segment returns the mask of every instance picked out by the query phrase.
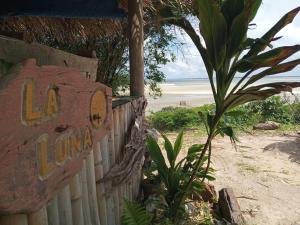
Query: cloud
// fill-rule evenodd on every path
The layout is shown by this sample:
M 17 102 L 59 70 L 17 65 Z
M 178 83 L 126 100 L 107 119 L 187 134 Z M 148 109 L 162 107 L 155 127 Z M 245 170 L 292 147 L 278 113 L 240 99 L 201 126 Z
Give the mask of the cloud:
M 162 68 L 162 71 L 166 73 L 168 79 L 197 78 L 206 77 L 205 66 L 204 68 L 203 62 L 196 48 L 191 40 L 187 34 L 181 31 L 177 30 L 176 33 L 179 41 L 185 43 L 184 48 L 184 57 L 179 54 L 176 61 L 167 65 Z M 263 4 L 259 10 L 257 16 L 253 22 L 256 24 L 255 28 L 248 32 L 249 37 L 260 37 L 274 25 L 284 14 L 293 9 L 300 6 L 300 0 L 264 0 Z M 300 44 L 300 13 L 295 19 L 293 23 L 284 28 L 281 32 L 279 32 L 278 36 L 283 36 L 281 39 L 274 43 L 274 47 L 286 45 L 291 45 Z M 300 66 L 294 70 L 285 75 L 291 76 L 296 75 L 300 76 Z M 291 59 L 300 58 L 300 53 L 296 53 Z

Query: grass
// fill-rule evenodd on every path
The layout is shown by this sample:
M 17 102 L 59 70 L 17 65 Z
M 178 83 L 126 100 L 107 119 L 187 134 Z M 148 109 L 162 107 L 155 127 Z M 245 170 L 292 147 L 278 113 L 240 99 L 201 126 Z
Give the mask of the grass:
M 239 162 L 241 163 L 237 163 L 237 165 L 240 169 L 240 170 L 244 172 L 245 171 L 254 173 L 258 173 L 259 172 L 259 168 L 257 166 L 246 164 L 248 163 Z
M 283 133 L 300 129 L 300 103 L 289 104 L 287 101 L 278 96 L 272 97 L 264 101 L 259 101 L 238 107 L 230 112 L 224 118 L 224 122 L 235 129 L 236 133 L 247 132 L 252 132 L 253 126 L 260 122 L 273 121 L 281 124 L 280 128 L 277 132 Z M 206 135 L 205 127 L 199 116 L 199 112 L 206 113 L 213 113 L 214 109 L 214 105 L 212 104 L 191 108 L 171 107 L 167 107 L 158 112 L 151 114 L 148 118 L 151 126 L 162 132 L 175 132 L 181 129 L 197 129 L 197 135 Z

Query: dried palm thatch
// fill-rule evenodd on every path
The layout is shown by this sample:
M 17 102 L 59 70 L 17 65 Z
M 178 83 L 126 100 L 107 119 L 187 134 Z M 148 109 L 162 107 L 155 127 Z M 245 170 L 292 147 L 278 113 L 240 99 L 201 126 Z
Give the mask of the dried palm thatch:
M 121 30 L 121 20 L 103 19 L 71 19 L 57 18 L 43 17 L 23 16 L 21 17 L 6 17 L 0 20 L 0 30 L 6 32 L 11 32 L 24 33 L 24 35 L 30 39 L 34 39 L 40 42 L 51 38 L 55 40 L 58 44 L 64 44 L 71 43 L 75 44 L 84 42 L 88 40 L 92 40 L 102 36 L 109 36 L 118 34 L 118 31 Z
M 124 32 L 123 26 L 126 18 L 114 19 L 81 19 L 44 17 L 34 16 L 16 16 L 12 17 L 5 17 L 0 19 L 0 33 L 4 34 L 15 33 L 21 33 L 25 39 L 30 42 L 34 40 L 45 45 L 49 39 L 56 42 L 58 46 L 63 45 L 79 45 L 87 42 L 91 40 L 97 40 L 98 38 L 116 35 L 120 35 L 120 32 Z M 128 12 L 128 0 L 119 0 L 119 7 Z M 151 0 L 145 0 L 144 3 L 145 7 L 149 7 L 151 4 Z

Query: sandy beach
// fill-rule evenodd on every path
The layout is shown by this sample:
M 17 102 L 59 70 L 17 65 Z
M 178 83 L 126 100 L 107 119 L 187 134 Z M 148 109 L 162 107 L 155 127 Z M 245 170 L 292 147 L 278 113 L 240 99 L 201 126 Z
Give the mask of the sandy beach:
M 216 138 L 213 143 L 213 157 L 212 161 L 213 167 L 216 171 L 216 180 L 212 183 L 215 187 L 217 191 L 225 187 L 232 187 L 237 198 L 247 225 L 300 225 L 300 154 L 299 150 L 300 142 L 300 137 L 299 133 L 287 133 L 284 135 L 273 132 L 256 132 L 251 135 L 245 134 L 240 136 L 237 148 L 234 148 L 229 139 L 220 137 Z M 195 143 L 203 143 L 206 138 L 200 137 L 194 130 L 185 132 L 183 150 L 179 156 L 184 157 L 189 146 Z M 169 132 L 168 137 L 174 142 L 178 134 Z
M 155 99 L 152 98 L 148 95 L 146 96 L 148 100 L 147 114 L 158 111 L 165 107 L 169 106 L 178 107 L 182 106 L 185 107 L 193 107 L 200 106 L 206 104 L 213 103 L 213 98 L 211 89 L 209 83 L 207 79 L 183 79 L 181 80 L 170 80 L 160 85 L 163 94 L 162 97 Z M 300 81 L 300 78 L 296 77 L 272 77 L 265 80 L 257 84 L 272 82 L 279 82 L 286 81 L 291 82 Z M 298 97 L 296 98 L 300 97 L 300 89 L 298 88 L 292 92 Z M 292 102 L 295 98 L 291 94 L 287 93 L 286 96 L 291 99 Z

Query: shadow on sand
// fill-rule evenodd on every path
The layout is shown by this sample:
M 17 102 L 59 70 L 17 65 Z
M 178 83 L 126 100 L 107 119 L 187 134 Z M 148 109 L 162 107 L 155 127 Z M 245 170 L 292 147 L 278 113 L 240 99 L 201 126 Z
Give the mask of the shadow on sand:
M 290 135 L 288 136 L 294 138 L 291 140 L 283 141 L 279 141 L 269 145 L 264 148 L 264 151 L 271 151 L 278 150 L 289 155 L 289 159 L 293 162 L 300 164 L 300 134 L 298 133 L 299 134 Z

